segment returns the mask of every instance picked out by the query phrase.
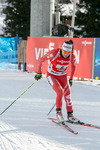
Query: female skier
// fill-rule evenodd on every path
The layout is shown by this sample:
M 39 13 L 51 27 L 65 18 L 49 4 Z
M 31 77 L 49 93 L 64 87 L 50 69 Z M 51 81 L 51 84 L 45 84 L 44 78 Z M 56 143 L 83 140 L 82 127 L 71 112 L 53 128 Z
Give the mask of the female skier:
M 36 74 L 35 77 L 36 80 L 40 79 L 42 77 L 42 73 L 41 71 L 42 65 L 44 61 L 49 60 L 49 63 L 47 73 L 47 79 L 50 84 L 51 85 L 53 90 L 55 91 L 57 95 L 56 100 L 56 114 L 58 121 L 64 121 L 64 119 L 62 113 L 62 101 L 63 95 L 66 103 L 67 117 L 70 122 L 78 122 L 79 120 L 73 116 L 73 106 L 71 98 L 71 92 L 70 88 L 72 85 L 73 78 L 76 66 L 75 54 L 74 56 L 73 51 L 73 41 L 71 40 L 69 41 L 65 41 L 62 46 L 61 48 L 54 49 L 51 51 L 50 51 L 39 60 L 38 69 Z M 71 72 L 69 81 L 68 83 L 67 74 L 67 70 L 68 66 L 71 62 Z

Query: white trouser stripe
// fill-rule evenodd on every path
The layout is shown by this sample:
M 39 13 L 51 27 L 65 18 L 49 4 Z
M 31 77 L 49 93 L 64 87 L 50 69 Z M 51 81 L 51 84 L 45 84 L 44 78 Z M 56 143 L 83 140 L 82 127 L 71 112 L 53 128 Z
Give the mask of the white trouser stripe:
M 51 86 L 53 86 L 54 83 L 53 82 L 50 75 L 49 77 L 48 75 L 47 79 Z

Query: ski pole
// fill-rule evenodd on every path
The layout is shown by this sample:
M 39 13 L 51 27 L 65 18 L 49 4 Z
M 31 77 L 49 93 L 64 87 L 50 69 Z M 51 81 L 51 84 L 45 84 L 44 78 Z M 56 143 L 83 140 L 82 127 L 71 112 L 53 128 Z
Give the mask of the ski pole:
M 26 92 L 37 80 L 35 80 L 25 91 L 20 94 L 22 95 L 20 95 L 7 107 L 0 115 L 1 115 L 13 104 Z
M 56 105 L 56 103 L 55 103 L 47 115 L 48 117 L 50 113 Z

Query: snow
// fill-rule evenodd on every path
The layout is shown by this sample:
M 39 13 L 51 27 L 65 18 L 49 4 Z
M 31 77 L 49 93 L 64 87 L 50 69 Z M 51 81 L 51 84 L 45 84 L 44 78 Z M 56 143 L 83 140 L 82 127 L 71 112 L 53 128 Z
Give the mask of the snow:
M 6 111 L 0 116 L 0 150 L 58 150 L 100 150 L 100 130 L 92 128 L 68 124 L 73 130 L 78 131 L 78 135 L 75 135 L 51 122 L 51 120 L 48 120 L 47 114 L 54 104 L 56 95 L 50 86 L 45 77 L 43 77 L 43 80 L 38 81 L 30 88 Z M 100 126 L 100 80 L 93 80 L 93 82 L 85 81 L 78 81 L 74 80 L 73 85 L 71 89 L 72 93 L 72 99 L 74 107 L 74 115 L 80 119 L 80 120 Z M 23 71 L 12 70 L 0 69 L 0 113 L 9 105 L 34 82 L 34 73 L 22 72 Z M 63 99 L 63 113 L 65 119 L 66 117 L 65 101 Z M 49 117 L 56 117 L 55 107 L 50 114 Z
M 73 4 L 72 4 L 68 3 L 70 4 L 62 4 L 64 5 L 59 4 L 60 6 L 62 16 L 72 16 L 73 10 Z
M 14 70 L 18 69 L 18 64 L 14 64 L 6 62 L 2 62 L 2 64 L 0 61 L 0 68 L 4 68 L 9 70 L 10 69 L 14 69 Z M 23 68 L 23 65 L 21 63 L 21 68 Z

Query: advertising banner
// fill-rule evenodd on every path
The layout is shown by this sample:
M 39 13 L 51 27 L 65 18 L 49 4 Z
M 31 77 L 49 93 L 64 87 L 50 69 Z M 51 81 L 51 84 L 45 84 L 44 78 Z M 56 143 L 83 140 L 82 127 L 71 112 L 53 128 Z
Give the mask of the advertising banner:
M 98 77 L 99 77 L 100 80 L 100 38 L 97 38 L 96 41 L 96 51 L 95 64 L 95 78 Z
M 68 39 L 64 38 L 55 38 L 37 37 L 28 37 L 27 48 L 27 68 L 25 69 L 36 72 L 37 70 L 37 66 L 39 58 L 46 54 L 49 51 L 55 48 L 59 48 L 63 43 L 63 42 Z M 92 66 L 92 62 L 93 44 L 93 38 L 73 38 L 74 46 L 74 52 L 76 56 L 77 67 L 75 73 L 74 77 L 87 78 L 91 79 Z M 46 73 L 48 64 L 48 62 L 45 62 L 42 69 L 42 73 Z M 70 75 L 70 68 L 69 66 L 68 75 Z

